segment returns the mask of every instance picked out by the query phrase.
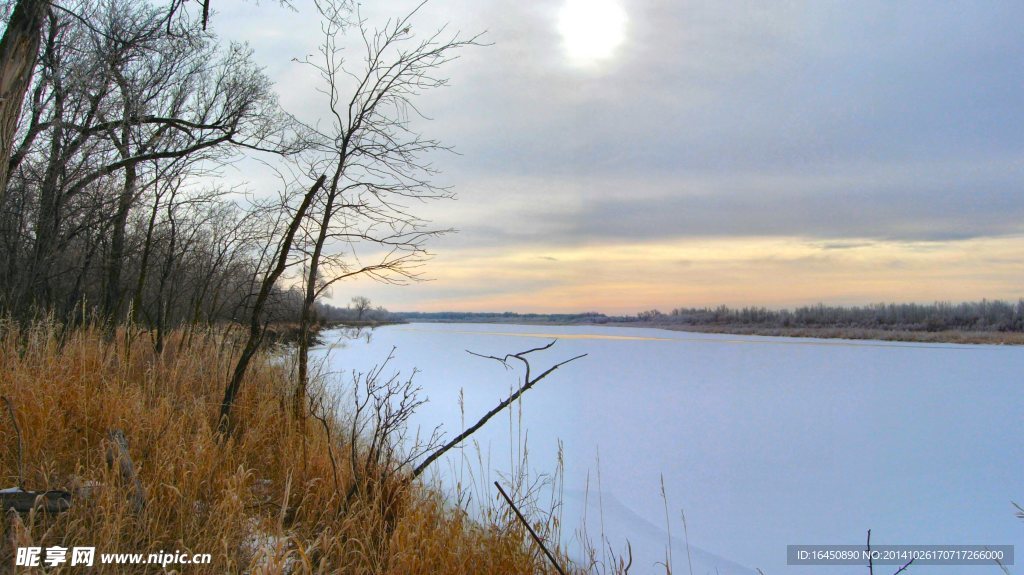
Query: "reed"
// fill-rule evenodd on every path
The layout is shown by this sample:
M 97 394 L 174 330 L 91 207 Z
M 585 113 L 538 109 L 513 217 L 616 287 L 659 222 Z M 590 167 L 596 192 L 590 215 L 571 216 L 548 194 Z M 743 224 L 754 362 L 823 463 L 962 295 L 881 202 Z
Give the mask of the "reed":
M 0 488 L 24 483 L 27 490 L 61 489 L 73 493 L 71 509 L 58 515 L 8 513 L 4 518 L 6 536 L 0 546 L 0 571 L 13 565 L 16 546 L 95 546 L 98 553 L 211 553 L 211 565 L 174 567 L 185 573 L 251 573 L 528 574 L 553 572 L 512 515 L 499 507 L 476 518 L 443 496 L 436 483 L 411 479 L 408 473 L 374 473 L 352 458 L 354 441 L 342 411 L 318 418 L 295 418 L 291 408 L 291 380 L 286 362 L 265 350 L 256 357 L 236 406 L 237 424 L 226 444 L 217 442 L 217 415 L 224 384 L 236 358 L 237 343 L 230 332 L 218 329 L 198 333 L 172 332 L 159 354 L 146 334 L 123 328 L 113 337 L 92 326 L 63 332 L 50 321 L 24 327 L 0 322 L 0 394 L 8 399 L 17 422 L 18 435 L 5 412 L 0 430 Z M 129 486 L 105 456 L 111 430 L 122 430 L 145 495 L 144 507 L 133 506 Z M 152 572 L 147 566 L 102 566 L 102 573 Z

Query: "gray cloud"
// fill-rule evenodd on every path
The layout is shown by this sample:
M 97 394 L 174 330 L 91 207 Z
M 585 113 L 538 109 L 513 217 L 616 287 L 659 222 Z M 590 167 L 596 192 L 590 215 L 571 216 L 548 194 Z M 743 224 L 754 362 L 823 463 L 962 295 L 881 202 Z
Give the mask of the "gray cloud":
M 697 198 L 665 198 L 657 203 L 641 204 L 624 199 L 589 203 L 565 234 L 594 239 L 604 237 L 626 237 L 637 239 L 677 236 L 768 235 L 794 235 L 824 238 L 847 237 L 867 237 L 892 240 L 949 240 L 1024 232 L 1024 208 L 1018 205 L 1019 195 L 1001 189 L 961 191 L 924 189 L 894 194 L 884 189 L 842 194 L 806 194 L 781 191 L 769 196 L 752 197 L 743 194 Z
M 630 16 L 629 40 L 615 60 L 598 73 L 571 69 L 563 60 L 554 23 L 559 2 L 523 3 L 510 0 L 437 2 L 428 5 L 418 29 L 426 30 L 449 20 L 453 29 L 486 31 L 492 46 L 468 51 L 447 70 L 453 87 L 423 97 L 423 108 L 436 120 L 422 127 L 463 153 L 435 159 L 462 200 L 430 211 L 440 222 L 463 230 L 438 246 L 501 245 L 506 242 L 567 243 L 637 240 L 685 236 L 778 235 L 833 239 L 831 250 L 851 246 L 842 239 L 946 240 L 1024 232 L 1024 85 L 1024 5 L 1013 2 L 948 3 L 920 2 L 795 2 L 764 7 L 762 3 L 623 1 Z M 292 14 L 269 5 L 254 9 L 246 4 L 231 35 L 249 39 L 278 80 L 283 102 L 311 115 L 316 95 L 311 83 L 286 60 L 308 52 L 318 29 L 308 6 Z M 409 8 L 410 2 L 384 1 L 364 7 L 372 19 Z
M 919 241 L 941 241 L 1024 233 L 1024 206 L 1017 182 L 1024 181 L 1024 167 L 1014 162 L 982 161 L 977 163 L 901 164 L 832 170 L 828 173 L 800 172 L 678 178 L 595 178 L 582 176 L 570 186 L 557 179 L 531 178 L 482 185 L 465 191 L 468 204 L 488 205 L 488 212 L 468 213 L 459 236 L 450 240 L 457 245 L 501 245 L 507 243 L 567 244 L 637 241 L 694 236 L 800 236 L 819 239 L 830 249 L 859 247 L 864 239 Z M 575 202 L 559 201 L 565 195 L 577 198 Z
M 770 9 L 714 3 L 630 3 L 632 41 L 604 75 L 591 75 L 561 66 L 557 40 L 544 11 L 527 12 L 513 4 L 498 2 L 483 10 L 480 19 L 492 18 L 494 47 L 479 51 L 454 70 L 463 97 L 445 100 L 450 110 L 461 109 L 471 101 L 483 111 L 453 125 L 461 148 L 472 153 L 473 167 L 485 173 L 530 171 L 571 177 L 581 171 L 682 173 L 695 169 L 741 170 L 812 166 L 823 162 L 947 158 L 1011 150 L 1021 152 L 1020 76 L 1024 70 L 1017 30 L 1024 22 L 1019 5 L 972 5 L 970 12 L 954 5 L 861 2 L 856 4 L 796 3 Z

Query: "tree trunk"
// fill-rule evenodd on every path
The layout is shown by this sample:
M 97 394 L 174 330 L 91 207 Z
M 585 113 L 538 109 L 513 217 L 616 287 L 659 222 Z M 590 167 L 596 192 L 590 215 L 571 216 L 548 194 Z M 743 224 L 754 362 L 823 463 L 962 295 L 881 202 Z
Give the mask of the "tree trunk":
M 9 175 L 9 160 L 17 130 L 23 99 L 30 83 L 36 62 L 41 39 L 43 18 L 49 4 L 48 0 L 19 0 L 15 6 L 0 44 L 0 155 L 0 206 L 4 204 Z
M 279 245 L 276 264 L 262 280 L 260 290 L 252 309 L 249 320 L 249 332 L 246 344 L 236 365 L 231 380 L 226 388 L 220 411 L 218 425 L 218 434 L 223 442 L 230 433 L 232 428 L 231 412 L 250 362 L 255 355 L 263 335 L 263 327 L 260 322 L 262 312 L 273 286 L 285 270 L 295 235 L 312 201 L 324 184 L 326 176 L 321 175 L 312 187 L 307 191 L 292 220 L 284 237 Z
M 140 269 L 132 301 L 132 314 L 131 321 L 137 324 L 141 315 L 141 310 L 143 303 L 143 292 L 145 285 L 153 235 L 161 196 L 158 190 L 157 192 L 147 225 L 147 229 L 140 262 Z
M 171 299 L 167 292 L 167 284 L 174 268 L 175 254 L 177 239 L 177 228 L 174 218 L 174 196 L 173 191 L 167 210 L 167 215 L 170 226 L 170 236 L 167 251 L 158 286 L 157 301 L 158 305 L 156 323 L 156 338 L 155 347 L 158 354 L 163 352 L 166 328 Z
M 316 297 L 315 286 L 322 246 L 322 239 L 318 238 L 310 263 L 304 298 L 301 312 L 298 339 L 298 370 L 296 387 L 293 398 L 293 410 L 298 421 L 303 421 L 305 412 L 305 398 L 308 385 L 308 358 L 311 336 L 310 332 L 313 319 L 313 305 Z M 334 197 L 327 201 L 329 210 Z
M 293 408 L 296 419 L 300 422 L 304 420 L 305 408 L 305 400 L 308 384 L 308 355 L 311 337 L 310 331 L 313 318 L 314 306 L 317 295 L 316 284 L 321 256 L 328 234 L 330 222 L 333 215 L 334 205 L 338 192 L 338 184 L 344 169 L 344 157 L 342 157 L 331 184 L 328 194 L 314 249 L 311 255 L 306 281 L 304 298 L 301 313 L 298 343 L 298 379 L 293 399 Z
M 110 326 L 116 325 L 122 299 L 121 284 L 121 279 L 125 248 L 127 220 L 135 199 L 137 179 L 136 165 L 130 164 L 125 167 L 125 179 L 115 215 L 109 255 L 107 263 L 107 285 L 104 302 L 104 315 Z
M 40 308 L 46 307 L 49 302 L 50 287 L 48 274 L 56 251 L 61 220 L 62 193 L 60 179 L 64 165 L 63 126 L 57 125 L 53 129 L 45 173 L 39 192 L 39 205 L 36 217 L 33 256 L 20 291 L 23 309 Z M 64 110 L 64 95 L 58 88 L 54 97 L 54 117 L 62 119 Z

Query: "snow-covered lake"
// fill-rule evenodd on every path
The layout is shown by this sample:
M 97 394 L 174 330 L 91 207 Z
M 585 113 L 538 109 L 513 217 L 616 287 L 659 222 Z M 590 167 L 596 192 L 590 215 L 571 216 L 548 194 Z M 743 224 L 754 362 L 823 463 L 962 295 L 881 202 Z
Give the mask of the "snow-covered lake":
M 1015 517 L 1012 501 L 1024 502 L 1024 347 L 915 344 L 697 334 L 650 329 L 459 324 L 410 324 L 377 328 L 370 338 L 317 349 L 330 371 L 368 370 L 396 347 L 395 369 L 420 371 L 416 380 L 431 401 L 419 411 L 415 421 L 427 429 L 442 423 L 450 438 L 462 430 L 459 396 L 464 393 L 466 425 L 507 396 L 522 372 L 507 372 L 496 362 L 469 355 L 466 350 L 492 356 L 521 351 L 559 339 L 552 349 L 532 356 L 535 371 L 584 352 L 589 355 L 560 369 L 523 396 L 521 411 L 496 417 L 476 435 L 494 480 L 509 470 L 521 433 L 527 433 L 531 468 L 551 472 L 555 467 L 559 440 L 563 443 L 565 459 L 565 538 L 581 524 L 589 480 L 587 523 L 591 536 L 600 534 L 599 498 L 606 535 L 617 549 L 632 541 L 635 574 L 659 571 L 654 562 L 664 561 L 668 539 L 660 479 L 664 477 L 676 573 L 689 573 L 680 510 L 685 512 L 694 573 L 782 573 L 867 573 L 866 567 L 786 567 L 787 544 L 862 544 L 870 527 L 874 544 L 1012 544 L 1024 552 L 1024 522 Z M 444 482 L 469 481 L 457 451 L 434 466 Z M 965 567 L 910 566 L 907 573 L 1003 573 L 996 565 Z M 897 567 L 883 566 L 875 573 L 892 573 Z

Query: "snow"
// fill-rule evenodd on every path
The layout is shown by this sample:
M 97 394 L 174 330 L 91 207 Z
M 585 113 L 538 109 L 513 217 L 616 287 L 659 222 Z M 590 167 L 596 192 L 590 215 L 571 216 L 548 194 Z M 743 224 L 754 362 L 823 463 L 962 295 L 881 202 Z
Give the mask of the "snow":
M 1015 517 L 1012 502 L 1024 500 L 1024 419 L 1020 415 L 1024 394 L 1019 378 L 1024 371 L 1024 347 L 862 342 L 697 334 L 649 329 L 458 324 L 413 324 L 377 328 L 370 338 L 318 349 L 330 371 L 367 370 L 397 347 L 394 367 L 408 373 L 418 367 L 416 380 L 430 400 L 415 417 L 424 430 L 442 422 L 450 438 L 508 394 L 519 374 L 464 351 L 501 356 L 561 338 L 551 350 L 533 356 L 534 371 L 584 352 L 589 356 L 563 367 L 523 396 L 521 410 L 499 415 L 476 435 L 489 476 L 469 475 L 478 458 L 471 448 L 435 465 L 435 474 L 448 486 L 473 480 L 484 491 L 488 482 L 510 472 L 526 433 L 531 471 L 538 473 L 554 471 L 559 440 L 565 445 L 564 542 L 574 547 L 573 534 L 585 518 L 591 537 L 603 531 L 615 550 L 624 550 L 627 537 L 633 547 L 634 573 L 660 572 L 671 530 L 674 573 L 689 573 L 681 512 L 685 512 L 694 573 L 792 572 L 837 574 L 866 572 L 864 567 L 786 567 L 786 544 L 862 544 L 870 527 L 874 544 L 1024 544 L 1024 523 Z M 920 567 L 929 573 L 1001 573 L 993 567 Z M 459 391 L 464 390 L 465 418 L 459 412 Z M 662 476 L 667 503 L 661 497 Z

